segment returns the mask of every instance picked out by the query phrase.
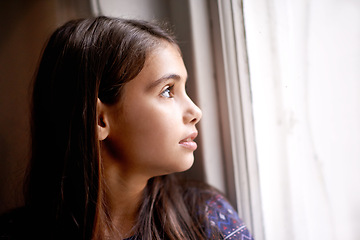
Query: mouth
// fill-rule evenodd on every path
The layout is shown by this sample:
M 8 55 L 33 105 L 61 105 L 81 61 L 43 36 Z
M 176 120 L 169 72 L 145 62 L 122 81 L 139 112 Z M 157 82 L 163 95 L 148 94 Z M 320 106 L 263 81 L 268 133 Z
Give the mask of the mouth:
M 195 141 L 194 143 L 194 139 L 197 137 L 198 133 L 196 132 L 194 132 L 179 142 L 179 144 L 183 147 L 192 151 L 195 151 L 197 149 L 197 145 Z

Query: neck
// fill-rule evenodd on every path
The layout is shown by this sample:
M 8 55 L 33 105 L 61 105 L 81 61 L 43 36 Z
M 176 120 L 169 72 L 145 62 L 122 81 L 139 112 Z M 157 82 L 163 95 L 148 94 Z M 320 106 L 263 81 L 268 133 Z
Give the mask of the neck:
M 120 232 L 121 236 L 126 237 L 131 237 L 134 233 L 132 230 L 136 223 L 138 215 L 138 210 L 140 206 L 142 199 L 144 190 L 146 186 L 148 179 L 140 176 L 128 176 L 124 173 L 128 171 L 123 171 L 118 164 L 115 162 L 108 164 L 104 167 L 105 173 L 106 184 L 107 190 L 106 197 L 109 204 L 109 212 L 113 227 Z

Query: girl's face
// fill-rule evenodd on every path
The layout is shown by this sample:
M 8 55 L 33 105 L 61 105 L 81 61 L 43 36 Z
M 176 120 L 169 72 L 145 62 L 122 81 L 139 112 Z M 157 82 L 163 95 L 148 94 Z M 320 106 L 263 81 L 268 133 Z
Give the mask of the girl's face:
M 106 149 L 106 156 L 111 160 L 119 165 L 123 174 L 139 174 L 143 176 L 150 177 L 187 170 L 192 166 L 194 159 L 193 153 L 197 146 L 193 140 L 197 135 L 195 124 L 199 121 L 202 115 L 201 111 L 188 96 L 185 90 L 185 85 L 187 77 L 187 72 L 180 54 L 177 48 L 169 43 L 165 43 L 152 52 L 146 60 L 145 65 L 139 75 L 125 85 L 121 99 L 116 105 L 109 107 L 108 121 L 109 129 L 109 134 L 101 146 Z

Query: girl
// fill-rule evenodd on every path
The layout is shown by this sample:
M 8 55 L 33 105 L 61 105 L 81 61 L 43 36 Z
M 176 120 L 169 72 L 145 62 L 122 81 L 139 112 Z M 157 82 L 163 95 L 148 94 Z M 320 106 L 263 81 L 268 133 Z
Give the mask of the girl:
M 197 147 L 194 141 L 198 133 L 195 126 L 201 118 L 201 110 L 190 100 L 185 91 L 187 74 L 179 48 L 171 35 L 158 26 L 142 21 L 100 17 L 69 22 L 55 31 L 49 40 L 43 54 L 34 83 L 32 110 L 32 153 L 25 188 L 26 205 L 23 209 L 11 215 L 11 221 L 7 220 L 8 236 L 15 238 L 76 239 L 251 239 L 250 234 L 227 201 L 214 189 L 206 185 L 197 186 L 180 182 L 173 173 L 185 171 L 190 168 L 194 161 L 193 152 Z

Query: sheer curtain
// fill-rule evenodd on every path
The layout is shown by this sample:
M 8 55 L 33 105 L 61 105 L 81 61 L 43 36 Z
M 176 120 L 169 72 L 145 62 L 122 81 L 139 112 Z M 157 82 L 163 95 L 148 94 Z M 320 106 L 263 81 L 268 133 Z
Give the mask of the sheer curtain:
M 360 2 L 355 0 L 340 1 L 330 0 L 269 0 L 244 0 L 244 13 L 253 99 L 254 116 L 265 232 L 267 240 L 284 239 L 348 239 L 352 240 L 360 239 L 360 231 L 358 227 L 360 222 L 360 191 L 357 185 L 360 181 L 360 104 Z

